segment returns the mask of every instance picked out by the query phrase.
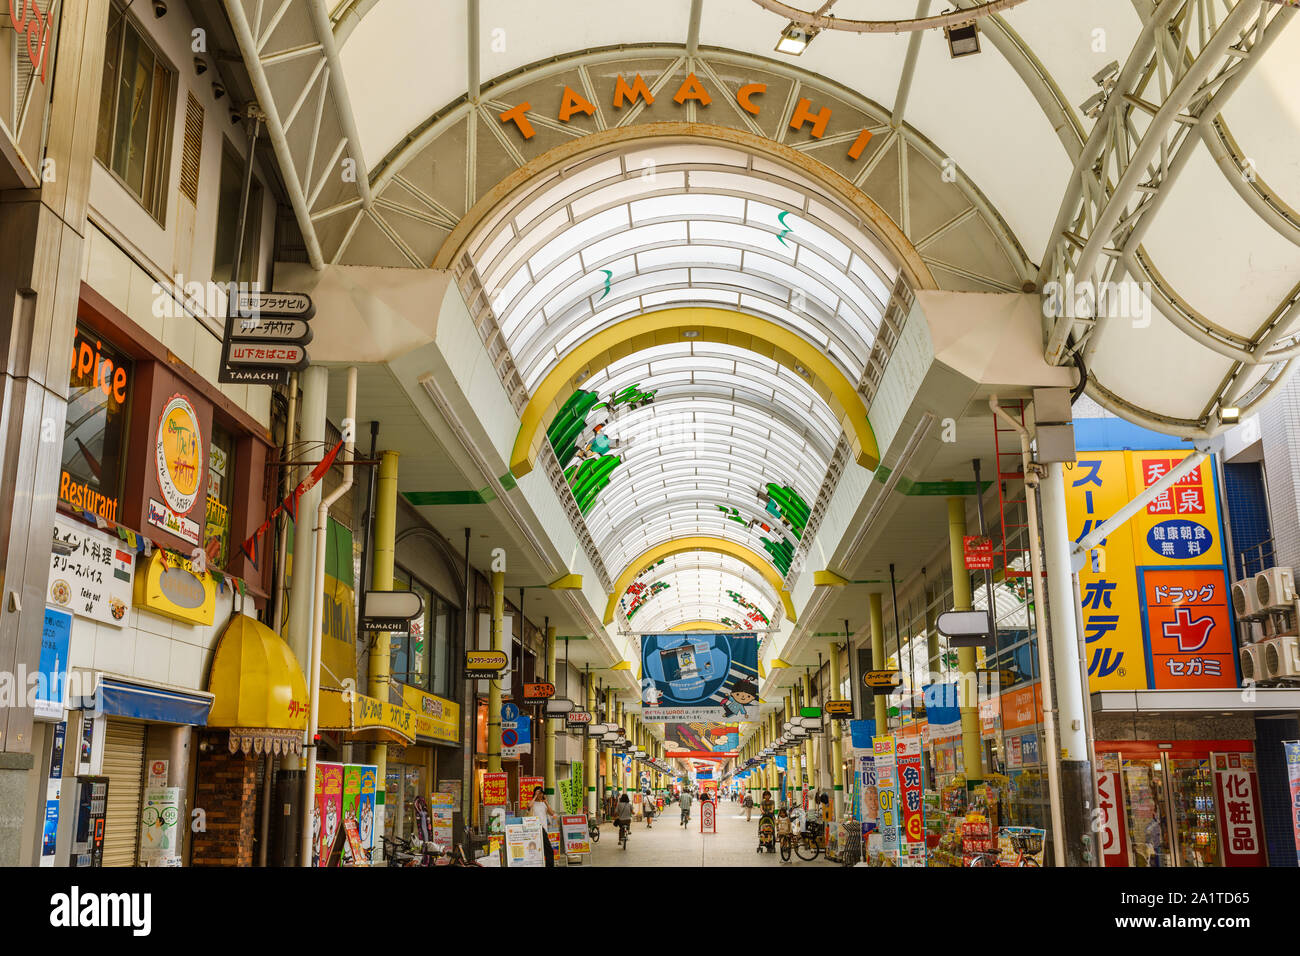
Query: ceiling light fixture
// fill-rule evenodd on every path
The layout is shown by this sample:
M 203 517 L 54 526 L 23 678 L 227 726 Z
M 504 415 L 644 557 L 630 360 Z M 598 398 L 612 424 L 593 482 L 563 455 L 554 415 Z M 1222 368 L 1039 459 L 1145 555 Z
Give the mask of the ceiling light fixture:
M 778 52 L 794 56 L 801 55 L 813 38 L 817 35 L 817 31 L 796 25 L 792 21 L 783 29 L 775 49 Z
M 948 42 L 951 58 L 957 58 L 980 53 L 979 27 L 974 20 L 967 23 L 944 27 L 944 32 Z
M 1219 414 L 1219 418 L 1222 424 L 1237 424 L 1240 420 L 1240 408 L 1235 406 L 1220 407 Z

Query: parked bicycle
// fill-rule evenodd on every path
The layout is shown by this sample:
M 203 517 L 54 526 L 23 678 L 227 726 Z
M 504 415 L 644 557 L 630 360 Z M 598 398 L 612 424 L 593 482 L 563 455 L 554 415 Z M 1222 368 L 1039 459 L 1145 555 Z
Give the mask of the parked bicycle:
M 588 818 L 588 828 L 589 836 L 593 844 L 598 843 L 600 839 L 600 826 L 594 816 Z

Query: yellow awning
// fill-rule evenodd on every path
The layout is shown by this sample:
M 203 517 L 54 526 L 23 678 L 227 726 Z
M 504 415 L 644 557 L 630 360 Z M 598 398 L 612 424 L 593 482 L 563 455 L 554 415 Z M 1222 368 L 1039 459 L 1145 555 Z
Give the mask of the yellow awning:
M 305 677 L 291 649 L 278 635 L 255 619 L 241 613 L 233 614 L 219 641 L 211 669 L 208 690 L 215 696 L 207 724 L 211 727 L 238 729 L 242 737 L 257 729 L 302 732 L 306 730 L 308 693 Z M 276 734 L 277 739 L 290 740 L 292 735 Z

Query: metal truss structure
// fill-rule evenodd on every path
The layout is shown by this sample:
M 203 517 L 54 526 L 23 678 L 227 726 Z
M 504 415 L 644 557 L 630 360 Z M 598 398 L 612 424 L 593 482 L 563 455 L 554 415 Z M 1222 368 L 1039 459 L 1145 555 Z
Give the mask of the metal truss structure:
M 1246 201 L 1282 234 L 1297 242 L 1293 213 L 1259 181 L 1251 183 L 1220 112 L 1296 11 L 1255 0 L 1138 0 L 1149 8 L 1141 35 L 1112 88 L 1103 87 L 1105 106 L 1076 163 L 1039 275 L 1040 284 L 1072 281 L 1079 288 L 1108 289 L 1127 278 L 1151 284 L 1153 303 L 1172 324 L 1197 343 L 1234 360 L 1234 367 L 1198 420 L 1170 420 L 1131 406 L 1093 380 L 1088 389 L 1100 403 L 1131 419 L 1146 420 L 1164 430 L 1192 437 L 1217 431 L 1216 409 L 1231 405 L 1246 410 L 1264 400 L 1300 351 L 1300 343 L 1281 340 L 1300 313 L 1300 286 L 1271 313 L 1250 339 L 1233 333 L 1198 313 L 1165 282 L 1141 242 L 1198 144 L 1209 143 L 1218 164 Z M 1048 361 L 1060 364 L 1079 351 L 1087 358 L 1094 352 L 1107 321 L 1108 302 L 1093 301 L 1091 317 L 1075 318 L 1067 307 L 1052 323 L 1045 352 Z M 1258 365 L 1270 366 L 1263 376 L 1249 383 L 1246 376 Z

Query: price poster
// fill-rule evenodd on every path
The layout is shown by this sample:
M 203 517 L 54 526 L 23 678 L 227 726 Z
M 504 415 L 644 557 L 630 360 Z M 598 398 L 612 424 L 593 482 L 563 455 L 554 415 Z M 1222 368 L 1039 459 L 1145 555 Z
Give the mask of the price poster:
M 565 815 L 561 819 L 564 853 L 569 854 L 590 853 L 591 848 L 587 816 L 583 815 Z

